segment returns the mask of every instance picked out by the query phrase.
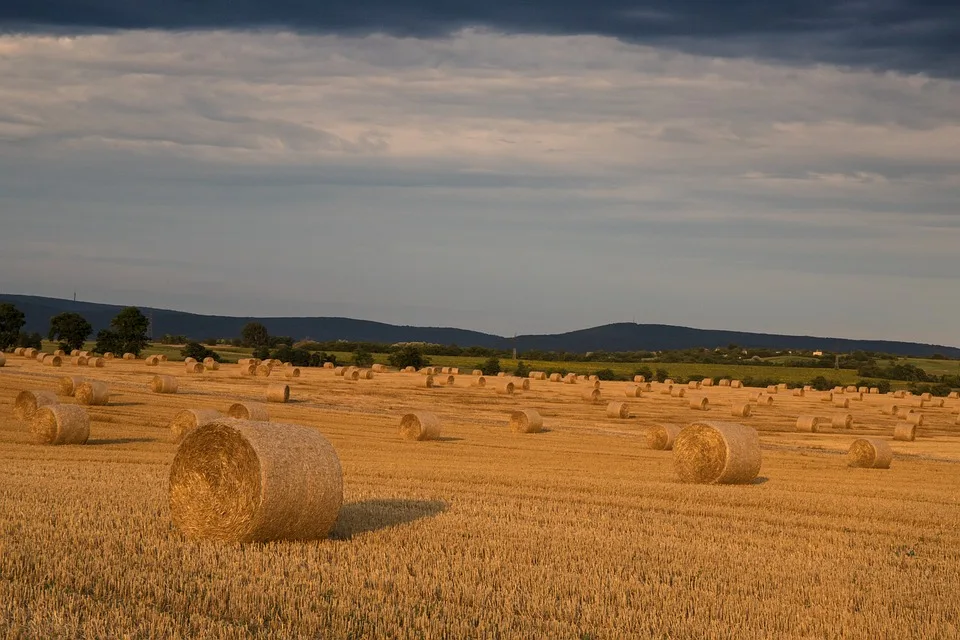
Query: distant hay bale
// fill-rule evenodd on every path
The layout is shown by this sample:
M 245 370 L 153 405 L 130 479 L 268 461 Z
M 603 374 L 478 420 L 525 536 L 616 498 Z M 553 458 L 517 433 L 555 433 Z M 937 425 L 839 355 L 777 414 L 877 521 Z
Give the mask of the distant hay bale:
M 386 372 L 386 365 L 377 363 L 372 365 L 371 369 L 376 373 L 381 373 Z
M 458 367 L 451 367 L 449 373 L 452 375 L 459 375 L 460 371 Z
M 281 403 L 285 403 L 289 401 L 290 393 L 290 386 L 283 384 L 269 385 L 266 391 L 266 399 L 268 402 Z
M 592 382 L 600 381 L 599 380 L 599 376 L 595 374 L 591 374 L 587 376 L 587 381 Z
M 84 356 L 76 356 L 71 359 L 72 364 L 75 366 L 88 366 L 88 358 Z
M 578 381 L 578 375 L 571 373 L 564 377 L 563 382 L 567 384 L 576 384 Z
M 104 358 L 100 357 L 94 357 L 96 356 L 88 358 L 87 366 L 93 368 L 102 368 L 105 366 L 105 362 Z
M 594 388 L 588 388 L 583 391 L 581 395 L 582 399 L 588 402 L 592 403 L 596 403 L 600 402 L 601 398 L 601 390 Z
M 692 380 L 688 382 L 687 388 L 691 389 L 696 390 L 700 389 L 701 385 L 702 384 L 698 381 Z
M 301 375 L 301 369 L 297 367 L 289 367 L 284 370 L 285 377 L 290 378 L 299 378 Z
M 324 369 L 335 369 L 335 366 L 333 362 L 327 361 L 322 364 Z
M 109 387 L 103 381 L 87 380 L 75 388 L 74 396 L 79 404 L 89 406 L 102 406 L 109 404 L 110 394 Z
M 345 380 L 352 381 L 358 381 L 361 377 L 361 373 L 359 369 L 355 367 L 349 367 L 344 370 L 343 376 Z M 432 377 L 431 375 L 426 377 Z
M 448 367 L 440 367 L 439 374 L 444 375 L 448 375 L 450 372 L 450 368 Z
M 720 379 L 718 383 L 718 386 L 723 387 L 730 387 L 732 382 L 728 379 Z
M 64 350 L 60 349 L 54 351 L 53 355 L 58 356 L 62 358 L 66 356 L 66 354 Z
M 948 399 L 960 399 L 960 392 L 955 391 L 951 391 L 948 395 Z
M 916 437 L 916 433 L 917 425 L 908 423 L 902 423 L 895 426 L 893 435 L 893 439 L 899 441 L 914 441 Z
M 78 349 L 72 349 L 70 353 L 70 357 L 75 357 L 80 355 L 81 351 Z
M 899 407 L 897 404 L 889 404 L 881 407 L 881 412 L 886 415 L 890 415 L 894 416 L 898 415 Z
M 334 368 L 334 374 L 335 376 L 342 377 L 346 369 L 346 367 L 340 366 Z
M 646 447 L 653 450 L 672 450 L 677 436 L 683 430 L 679 425 L 669 424 L 656 424 L 649 427 L 645 430 Z
M 169 504 L 173 523 L 189 539 L 240 543 L 324 539 L 336 522 L 343 499 L 342 469 L 336 451 L 317 429 L 294 425 L 278 425 L 222 418 L 197 428 L 184 438 L 171 465 L 169 480 Z
M 456 377 L 453 375 L 446 374 L 448 375 L 441 375 L 441 384 L 448 386 L 453 386 L 456 381 Z M 435 379 L 436 382 L 436 376 Z
M 198 362 L 195 358 L 191 357 L 186 357 L 183 362 L 188 365 L 194 363 Z
M 498 384 L 496 388 L 496 393 L 503 395 L 513 395 L 515 390 L 515 384 L 511 381 L 506 381 Z
M 675 398 L 681 398 L 685 397 L 685 393 L 686 389 L 678 386 L 674 386 L 671 390 L 670 395 Z
M 53 355 L 49 353 L 43 351 L 39 351 L 35 353 L 34 358 L 37 361 L 42 363 L 43 360 L 48 356 Z
M 689 407 L 692 409 L 702 411 L 709 411 L 709 398 L 705 397 L 693 397 L 689 398 Z
M 159 355 L 161 363 L 162 362 L 167 362 L 168 360 L 168 356 L 165 354 L 161 354 Z
M 480 376 L 473 381 L 472 386 L 482 388 L 486 386 L 487 381 L 484 376 Z
M 629 418 L 629 405 L 624 402 L 611 402 L 607 404 L 606 411 L 606 416 L 610 418 L 625 419 Z
M 672 386 L 674 384 L 674 380 L 670 378 L 666 378 L 665 380 L 664 378 L 663 384 Z
M 206 357 L 202 362 L 205 370 L 209 370 L 214 371 L 219 370 L 221 364 L 211 357 Z
M 776 385 L 768 385 L 766 388 L 766 393 L 773 395 L 778 393 L 779 387 Z
M 794 388 L 792 394 L 795 397 L 803 397 L 805 396 L 805 392 L 803 388 Z
M 845 397 L 834 397 L 833 401 L 833 405 L 838 408 L 845 408 L 843 409 L 849 408 L 849 398 Z
M 412 366 L 408 366 L 402 369 L 402 373 L 416 373 L 416 368 Z
M 233 418 L 258 422 L 270 422 L 269 413 L 267 408 L 264 404 L 255 402 L 235 402 L 228 407 L 227 412 L 227 416 Z
M 420 370 L 420 371 L 423 375 L 427 375 L 431 376 L 436 374 L 437 373 L 436 368 L 432 367 L 425 367 Z
M 79 354 L 79 355 L 83 356 L 87 358 L 91 357 L 93 354 L 89 351 L 85 350 L 81 350 Z
M 805 385 L 801 388 L 804 393 L 808 393 L 814 390 L 812 386 L 810 385 Z
M 836 386 L 832 390 L 834 394 L 841 394 L 845 393 L 845 387 L 840 386 Z
M 171 421 L 170 426 L 174 442 L 179 442 L 189 433 L 199 427 L 213 422 L 222 418 L 223 416 L 220 411 L 213 409 L 186 409 L 178 412 Z
M 14 349 L 14 355 L 21 357 L 23 356 L 25 350 L 26 349 L 22 347 L 18 347 Z
M 133 353 L 128 352 L 123 354 L 123 360 L 136 360 L 136 355 Z
M 922 426 L 924 421 L 924 414 L 917 412 L 912 412 L 906 416 L 906 420 L 908 424 L 918 426 Z
M 644 383 L 640 385 L 638 385 L 642 392 L 651 392 L 652 390 L 652 384 L 650 383 Z
M 115 354 L 111 352 L 106 352 L 103 354 L 103 358 L 108 361 L 115 359 Z
M 897 390 L 893 392 L 893 397 L 897 399 L 901 399 L 905 398 L 906 394 L 907 393 L 903 390 Z
M 832 402 L 834 398 L 834 393 L 832 392 L 827 392 L 819 398 L 823 402 Z
M 19 420 L 24 421 L 31 419 L 40 407 L 58 405 L 58 400 L 56 396 L 53 392 L 42 390 L 28 391 L 22 391 L 16 396 L 14 404 L 14 417 Z
M 634 383 L 642 383 L 646 382 L 645 376 L 641 375 L 635 375 L 633 379 Z
M 595 380 L 589 381 L 589 385 L 593 387 L 593 388 L 600 389 L 601 387 L 601 381 L 599 379 Z
M 933 397 L 931 393 L 927 392 L 926 393 L 922 393 L 919 398 L 923 401 L 928 401 L 932 400 Z
M 252 362 L 252 358 L 240 358 L 237 360 L 237 364 L 241 365 L 245 365 L 253 363 Z
M 21 354 L 26 358 L 31 359 L 35 359 L 38 352 L 38 350 L 34 348 L 25 348 Z
M 869 390 L 869 394 L 873 395 L 875 394 L 879 394 L 880 392 L 879 388 L 877 387 L 870 387 Z
M 249 364 L 241 365 L 240 372 L 242 376 L 250 376 L 252 377 L 256 375 L 256 371 L 257 365 L 250 363 Z
M 869 388 L 865 386 L 861 386 L 857 388 L 857 392 L 861 394 L 865 394 L 869 393 Z
M 56 367 L 62 367 L 62 359 L 60 356 L 49 354 L 51 355 L 47 355 L 42 359 L 41 364 L 45 366 Z
M 721 422 L 696 422 L 684 428 L 677 436 L 674 445 L 675 468 L 682 482 L 717 484 L 739 484 L 752 482 L 760 472 L 762 458 L 758 433 L 755 429 L 735 423 Z
M 671 394 L 673 390 L 673 385 L 664 385 L 660 390 L 660 394 L 663 395 L 671 395 Z
M 520 433 L 537 433 L 541 432 L 543 424 L 542 416 L 534 409 L 522 409 L 513 411 L 510 416 L 509 427 L 512 431 Z
M 776 387 L 780 390 L 787 390 L 789 387 L 787 383 L 779 383 Z
M 852 414 L 846 413 L 841 414 L 836 414 L 831 417 L 831 424 L 833 428 L 852 429 L 854 419 Z
M 888 469 L 894 456 L 892 450 L 887 442 L 878 438 L 858 438 L 852 443 L 847 456 L 848 464 L 850 467 Z
M 518 378 L 514 380 L 515 388 L 519 388 L 522 391 L 528 391 L 530 388 L 530 380 L 526 378 Z
M 774 399 L 772 395 L 760 394 L 760 396 L 757 400 L 756 404 L 763 406 L 769 406 L 774 404 Z
M 30 430 L 36 441 L 41 444 L 54 445 L 85 444 L 89 438 L 90 426 L 88 416 L 84 408 L 76 405 L 47 405 L 39 408 L 30 419 Z
M 846 397 L 851 401 L 863 401 L 863 393 L 858 391 L 851 394 L 846 394 L 845 398 Z
M 733 388 L 742 388 L 743 384 L 741 380 L 732 380 L 730 383 L 730 387 Z
M 625 393 L 626 397 L 642 397 L 642 390 L 640 386 L 635 385 L 631 385 L 625 388 Z
M 483 376 L 483 371 L 480 369 L 474 369 L 471 374 L 471 375 L 476 377 Z
M 177 393 L 178 385 L 178 381 L 174 376 L 164 375 L 158 375 L 153 378 L 150 384 L 150 388 L 154 393 L 173 394 Z
M 909 415 L 912 413 L 912 409 L 906 406 L 901 405 L 897 407 L 895 415 L 899 418 L 905 419 Z
M 701 382 L 701 386 L 706 387 L 710 387 L 714 386 L 714 380 L 711 378 L 704 378 Z
M 735 404 L 731 406 L 731 415 L 735 417 L 742 417 L 740 418 L 750 417 L 752 410 L 750 403 L 744 403 L 742 404 Z
M 370 380 L 374 378 L 374 373 L 372 369 L 364 368 L 359 368 L 357 371 L 358 375 L 358 379 L 365 380 Z
M 930 405 L 931 407 L 942 408 L 945 406 L 945 399 L 941 397 L 936 397 L 931 400 Z
M 560 373 L 551 373 L 549 377 L 549 381 L 552 382 L 556 382 L 558 383 L 562 381 L 562 377 Z
M 269 377 L 273 368 L 268 364 L 261 364 L 256 367 L 256 375 L 259 377 Z
M 84 382 L 84 378 L 80 376 L 66 376 L 59 379 L 58 384 L 57 395 L 63 397 L 73 397 L 77 387 Z
M 432 388 L 434 385 L 434 376 L 432 375 L 426 375 L 424 379 L 424 386 L 427 388 Z
M 204 365 L 199 362 L 194 361 L 186 363 L 185 369 L 187 374 L 199 374 L 204 372 Z
M 146 366 L 158 366 L 160 363 L 160 359 L 158 355 L 151 355 L 145 359 Z
M 542 381 L 547 379 L 546 372 L 542 371 L 534 371 L 530 373 L 529 377 L 534 380 Z
M 434 414 L 426 412 L 415 412 L 403 415 L 400 422 L 399 431 L 400 436 L 405 439 L 418 441 L 433 440 L 439 438 L 441 430 L 441 425 L 439 420 Z

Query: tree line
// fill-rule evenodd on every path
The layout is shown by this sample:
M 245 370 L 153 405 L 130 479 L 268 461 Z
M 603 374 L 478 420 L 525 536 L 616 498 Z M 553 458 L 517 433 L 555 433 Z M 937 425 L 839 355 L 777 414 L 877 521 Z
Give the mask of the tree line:
M 95 351 L 99 353 L 133 353 L 139 356 L 141 352 L 150 342 L 148 334 L 150 322 L 137 307 L 127 307 L 121 311 L 111 320 L 110 328 L 101 330 L 97 333 Z M 41 349 L 43 336 L 37 332 L 27 333 L 22 330 L 26 323 L 25 314 L 11 303 L 1 303 L 0 308 L 0 351 L 20 347 Z M 82 348 L 93 332 L 93 327 L 82 315 L 74 312 L 64 312 L 51 317 L 47 340 L 58 342 L 59 348 L 68 351 Z

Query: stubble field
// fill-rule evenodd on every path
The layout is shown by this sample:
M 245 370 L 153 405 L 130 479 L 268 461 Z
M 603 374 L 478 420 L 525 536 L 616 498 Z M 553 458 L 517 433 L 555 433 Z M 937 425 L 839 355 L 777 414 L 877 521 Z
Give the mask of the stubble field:
M 713 387 L 688 394 L 707 395 L 713 408 L 706 413 L 690 409 L 688 401 L 652 392 L 626 399 L 626 383 L 602 383 L 603 404 L 588 404 L 579 397 L 585 386 L 531 380 L 531 389 L 509 397 L 471 386 L 471 376 L 457 376 L 454 386 L 426 389 L 421 374 L 380 373 L 373 380 L 345 381 L 328 370 L 305 369 L 299 379 L 242 377 L 236 364 L 199 375 L 186 375 L 182 363 L 109 362 L 103 369 L 45 367 L 12 355 L 0 372 L 0 637 L 282 638 L 960 638 L 960 427 L 955 424 L 960 401 L 948 400 L 944 408 L 924 408 L 925 422 L 915 442 L 890 442 L 896 454 L 890 470 L 849 469 L 843 456 L 856 435 L 890 436 L 898 419 L 880 413 L 886 395 L 850 403 L 855 427 L 805 435 L 794 428 L 798 414 L 832 415 L 841 411 L 812 394 L 800 399 L 783 392 L 742 422 L 760 430 L 764 462 L 757 482 L 743 486 L 691 486 L 677 482 L 671 453 L 645 449 L 644 428 L 659 421 L 686 424 L 697 419 L 730 420 L 730 404 L 745 401 L 757 390 Z M 167 477 L 176 448 L 167 425 L 179 408 L 226 408 L 234 400 L 262 400 L 268 381 L 291 384 L 291 403 L 270 405 L 271 421 L 314 426 L 332 442 L 343 464 L 345 501 L 331 539 L 305 543 L 225 545 L 186 541 L 170 522 Z M 87 446 L 39 447 L 12 414 L 13 399 L 21 389 L 55 389 L 63 374 L 107 380 L 113 393 L 108 407 L 90 407 L 91 437 Z M 443 420 L 443 438 L 432 442 L 405 442 L 396 435 L 401 414 L 415 410 L 431 410 Z M 520 435 L 506 429 L 510 410 L 536 407 L 544 418 L 545 433 Z M 153 395 L 146 385 L 157 372 L 179 377 L 180 393 Z M 605 403 L 629 401 L 631 418 L 605 418 Z

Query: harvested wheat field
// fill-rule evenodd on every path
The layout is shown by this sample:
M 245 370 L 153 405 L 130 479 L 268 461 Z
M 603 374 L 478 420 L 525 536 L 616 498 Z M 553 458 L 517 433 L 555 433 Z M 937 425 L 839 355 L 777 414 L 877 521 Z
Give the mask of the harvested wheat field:
M 342 469 L 342 506 L 329 537 L 320 540 L 255 543 L 196 541 L 178 529 L 171 514 L 169 477 L 178 446 L 170 424 L 181 410 L 228 410 L 233 403 L 262 403 L 270 381 L 241 374 L 239 364 L 187 375 L 183 363 L 116 359 L 82 373 L 109 386 L 109 405 L 83 406 L 90 419 L 86 445 L 42 445 L 12 413 L 19 391 L 57 390 L 62 371 L 11 354 L 0 372 L 0 637 L 273 638 L 960 638 L 960 427 L 956 423 L 960 400 L 925 408 L 913 441 L 892 440 L 900 419 L 881 411 L 892 399 L 871 394 L 843 409 L 820 402 L 821 393 L 778 393 L 773 405 L 751 403 L 749 417 L 730 417 L 758 393 L 757 389 L 704 385 L 696 394 L 708 399 L 705 412 L 691 408 L 689 399 L 653 392 L 630 398 L 629 418 L 607 417 L 606 403 L 586 403 L 581 397 L 588 383 L 558 384 L 538 379 L 508 395 L 459 375 L 455 384 L 428 388 L 421 373 L 379 372 L 373 379 L 347 380 L 328 369 L 306 368 L 290 379 L 290 402 L 269 405 L 269 422 L 248 431 L 268 439 L 251 445 L 248 469 L 306 441 L 292 424 L 318 431 L 333 447 Z M 648 449 L 647 426 L 691 423 L 732 422 L 757 429 L 762 460 L 758 476 L 745 484 L 695 484 L 678 478 L 674 451 Z M 889 469 L 850 467 L 847 451 L 860 438 L 883 438 L 894 452 Z M 443 428 L 436 440 L 403 439 L 397 431 L 402 415 L 425 412 L 435 415 Z M 823 421 L 816 433 L 797 432 L 798 416 L 852 414 L 851 429 Z M 539 433 L 512 430 L 512 413 L 534 409 L 543 421 Z M 291 512 L 290 478 L 272 478 L 272 500 Z M 177 377 L 177 394 L 151 393 L 154 375 Z M 602 398 L 624 398 L 629 383 L 602 382 Z M 722 432 L 736 456 L 737 431 Z M 180 492 L 177 509 L 190 509 L 190 494 Z M 61 404 L 77 405 L 76 398 L 52 395 Z M 711 451 L 723 463 L 723 439 Z

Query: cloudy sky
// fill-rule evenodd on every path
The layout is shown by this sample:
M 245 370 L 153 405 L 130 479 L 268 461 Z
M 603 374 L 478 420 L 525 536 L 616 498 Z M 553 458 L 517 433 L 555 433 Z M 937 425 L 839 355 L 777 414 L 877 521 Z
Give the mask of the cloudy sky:
M 960 10 L 950 3 L 897 0 L 754 2 L 647 1 L 487 2 L 465 9 L 432 0 L 324 2 L 206 0 L 192 3 L 39 0 L 0 4 L 0 291 L 65 297 L 229 315 L 341 315 L 398 323 L 457 326 L 502 334 L 556 332 L 621 321 L 657 322 L 709 328 L 907 340 L 960 345 Z

